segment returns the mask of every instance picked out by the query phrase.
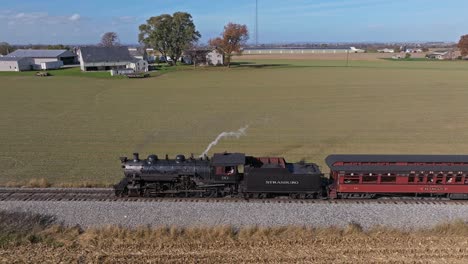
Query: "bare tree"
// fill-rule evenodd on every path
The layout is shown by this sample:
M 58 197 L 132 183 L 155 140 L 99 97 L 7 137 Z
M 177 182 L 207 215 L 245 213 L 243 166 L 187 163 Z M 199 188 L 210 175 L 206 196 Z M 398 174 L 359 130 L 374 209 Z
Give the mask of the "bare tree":
M 106 32 L 102 37 L 99 45 L 105 47 L 111 47 L 118 46 L 120 45 L 119 40 L 119 38 L 116 32 Z
M 7 42 L 0 42 L 0 55 L 6 55 L 11 52 L 14 51 L 14 47 L 13 49 Z

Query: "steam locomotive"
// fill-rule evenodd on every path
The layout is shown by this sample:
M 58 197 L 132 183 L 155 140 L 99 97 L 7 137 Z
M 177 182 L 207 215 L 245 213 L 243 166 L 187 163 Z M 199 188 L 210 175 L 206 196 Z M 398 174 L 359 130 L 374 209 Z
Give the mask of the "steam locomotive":
M 169 159 L 166 154 L 165 159 L 159 159 L 157 155 L 149 155 L 146 159 L 140 160 L 138 153 L 133 153 L 133 160 L 126 157 L 120 157 L 125 176 L 114 188 L 117 196 L 133 196 L 212 197 L 240 197 L 265 198 L 285 195 L 300 198 L 316 198 L 326 196 L 324 178 L 317 165 L 313 163 L 287 163 L 283 158 L 275 157 L 260 157 L 246 156 L 242 153 L 229 153 L 215 153 L 211 160 L 207 157 L 201 158 L 187 158 L 183 155 L 178 155 L 173 159 Z
M 134 153 L 132 160 L 125 157 L 120 158 L 125 177 L 114 187 L 116 196 L 168 197 L 224 197 L 269 198 L 280 196 L 305 199 L 328 198 L 334 199 L 359 198 L 373 198 L 387 196 L 443 197 L 453 199 L 468 199 L 468 155 L 330 155 L 325 159 L 330 171 L 329 177 L 325 177 L 316 164 L 303 162 L 289 163 L 280 157 L 259 157 L 247 156 L 242 153 L 225 153 L 215 153 L 211 160 L 207 157 L 197 158 L 178 155 L 173 160 L 167 157 L 160 159 L 155 155 L 150 155 L 145 159 L 140 159 L 138 153 Z

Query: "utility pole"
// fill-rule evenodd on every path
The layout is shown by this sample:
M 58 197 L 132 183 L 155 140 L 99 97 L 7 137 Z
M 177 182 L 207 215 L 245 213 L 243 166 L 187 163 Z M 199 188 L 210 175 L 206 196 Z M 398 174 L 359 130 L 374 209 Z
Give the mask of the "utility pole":
M 349 48 L 347 51 L 346 63 L 346 67 L 350 66 L 349 65 Z
M 256 0 L 255 15 L 255 45 L 258 46 L 258 0 Z

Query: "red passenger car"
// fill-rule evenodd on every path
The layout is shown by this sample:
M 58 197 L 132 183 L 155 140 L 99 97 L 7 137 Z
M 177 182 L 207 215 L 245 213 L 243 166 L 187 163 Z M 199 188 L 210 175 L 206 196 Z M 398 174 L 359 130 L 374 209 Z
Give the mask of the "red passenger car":
M 329 187 L 329 198 L 372 198 L 378 196 L 432 196 L 447 197 L 453 199 L 468 199 L 468 155 L 331 155 L 326 158 L 326 163 L 331 168 L 330 176 L 332 183 Z

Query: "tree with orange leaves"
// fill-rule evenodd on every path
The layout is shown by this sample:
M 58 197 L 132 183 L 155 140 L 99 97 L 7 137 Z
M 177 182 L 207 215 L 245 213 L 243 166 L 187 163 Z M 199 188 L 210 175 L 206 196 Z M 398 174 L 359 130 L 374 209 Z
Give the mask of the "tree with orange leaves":
M 224 31 L 221 36 L 214 39 L 210 39 L 209 44 L 214 47 L 219 51 L 225 56 L 225 64 L 230 68 L 231 58 L 234 52 L 235 53 L 241 54 L 241 46 L 245 44 L 249 37 L 248 32 L 247 26 L 233 23 L 229 23 L 224 27 Z
M 468 55 L 468 35 L 462 35 L 458 44 L 458 49 L 459 47 L 462 56 L 464 57 Z

